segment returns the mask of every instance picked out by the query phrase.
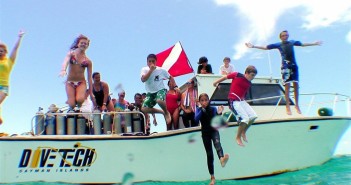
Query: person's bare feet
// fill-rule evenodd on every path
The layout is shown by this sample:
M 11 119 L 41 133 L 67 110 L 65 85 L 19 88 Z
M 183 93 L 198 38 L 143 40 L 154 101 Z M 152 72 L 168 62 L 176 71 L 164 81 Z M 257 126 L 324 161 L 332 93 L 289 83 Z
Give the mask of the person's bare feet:
M 215 178 L 213 177 L 211 177 L 211 180 L 209 185 L 214 185 L 215 183 Z
M 298 114 L 301 114 L 301 110 L 300 110 L 299 106 L 295 106 L 295 108 Z
M 220 162 L 221 162 L 221 166 L 224 167 L 225 167 L 226 164 L 229 159 L 229 154 L 225 154 L 224 157 L 221 157 Z
M 248 141 L 246 137 L 246 134 L 243 133 L 241 136 L 246 143 L 248 143 Z
M 245 146 L 242 142 L 240 137 L 238 138 L 236 138 L 237 144 L 240 146 L 244 147 Z
M 291 110 L 289 105 L 287 108 L 286 106 L 286 112 L 288 115 L 292 115 Z

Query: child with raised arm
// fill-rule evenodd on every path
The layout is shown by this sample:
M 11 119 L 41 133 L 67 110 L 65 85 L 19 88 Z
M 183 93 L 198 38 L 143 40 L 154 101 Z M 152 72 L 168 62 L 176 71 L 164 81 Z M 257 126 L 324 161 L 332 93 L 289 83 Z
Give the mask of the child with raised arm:
M 219 107 L 217 111 L 217 107 L 211 107 L 209 104 L 209 98 L 207 94 L 203 93 L 199 95 L 199 104 L 200 106 L 196 108 L 195 118 L 195 122 L 198 124 L 200 120 L 201 124 L 202 139 L 206 152 L 207 156 L 207 160 L 208 170 L 211 176 L 211 180 L 210 185 L 214 185 L 215 183 L 214 168 L 214 159 L 212 147 L 212 141 L 217 153 L 219 160 L 220 158 L 221 166 L 224 167 L 225 166 L 229 158 L 228 154 L 223 155 L 223 150 L 220 141 L 220 136 L 218 130 L 217 130 L 211 126 L 211 120 L 217 115 L 221 115 L 223 110 L 223 106 Z
M 9 81 L 11 72 L 16 59 L 18 49 L 20 45 L 24 32 L 20 31 L 18 35 L 18 39 L 14 46 L 14 47 L 9 57 L 6 56 L 8 52 L 7 50 L 7 46 L 3 43 L 0 42 L 0 126 L 3 122 L 1 115 L 1 105 L 9 93 Z
M 247 142 L 246 133 L 248 129 L 255 120 L 257 116 L 255 112 L 251 107 L 245 100 L 245 96 L 251 86 L 251 82 L 255 77 L 257 73 L 257 69 L 253 66 L 249 65 L 246 69 L 244 74 L 236 72 L 230 74 L 222 77 L 214 82 L 213 84 L 215 87 L 221 82 L 227 79 L 232 79 L 228 97 L 229 105 L 230 108 L 234 114 L 238 119 L 239 126 L 236 138 L 237 144 L 241 146 L 244 146 L 241 139 L 242 137 L 245 142 Z

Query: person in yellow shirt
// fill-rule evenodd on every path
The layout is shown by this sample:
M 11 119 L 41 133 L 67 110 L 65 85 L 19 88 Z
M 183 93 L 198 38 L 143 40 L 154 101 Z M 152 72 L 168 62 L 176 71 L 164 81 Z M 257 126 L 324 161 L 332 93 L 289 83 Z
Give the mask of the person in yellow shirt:
M 6 97 L 8 96 L 9 92 L 9 79 L 11 71 L 16 59 L 18 49 L 20 45 L 24 32 L 20 31 L 18 35 L 18 39 L 10 55 L 10 57 L 7 57 L 7 47 L 4 43 L 0 42 L 0 126 L 3 122 L 1 115 L 1 106 Z

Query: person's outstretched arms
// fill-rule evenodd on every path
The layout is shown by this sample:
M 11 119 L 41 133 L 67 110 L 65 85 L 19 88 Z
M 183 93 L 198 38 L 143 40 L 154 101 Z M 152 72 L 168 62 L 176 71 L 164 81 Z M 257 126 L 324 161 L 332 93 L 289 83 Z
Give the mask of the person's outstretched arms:
M 249 48 L 253 48 L 265 50 L 267 50 L 269 49 L 265 46 L 256 46 L 251 43 L 247 42 L 249 43 L 245 43 L 245 45 Z
M 305 46 L 321 46 L 323 42 L 321 41 L 315 41 L 317 42 L 309 43 L 304 43 L 302 44 L 303 48 Z
M 223 81 L 227 79 L 227 75 L 224 76 L 218 79 L 214 82 L 213 81 L 213 86 L 216 87 L 217 87 L 218 84 Z
M 18 39 L 15 44 L 13 49 L 10 55 L 10 59 L 14 62 L 15 62 L 17 54 L 17 52 L 21 43 L 22 38 L 25 32 L 21 30 L 20 32 L 19 30 Z

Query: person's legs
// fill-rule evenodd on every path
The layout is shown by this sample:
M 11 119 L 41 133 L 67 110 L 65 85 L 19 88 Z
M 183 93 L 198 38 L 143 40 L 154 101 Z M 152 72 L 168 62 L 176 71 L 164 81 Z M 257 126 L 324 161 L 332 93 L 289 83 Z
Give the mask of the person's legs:
M 298 114 L 301 114 L 301 111 L 299 107 L 299 86 L 298 82 L 293 82 L 294 90 L 295 104 L 295 108 Z
M 173 129 L 176 130 L 179 128 L 179 115 L 180 113 L 178 107 L 173 113 L 172 115 Z
M 0 125 L 3 123 L 1 111 L 2 104 L 6 97 L 7 96 L 4 92 L 0 91 Z
M 250 126 L 253 124 L 257 117 L 257 114 L 256 113 L 252 108 L 246 101 L 242 101 L 241 104 L 241 105 L 245 111 L 249 118 L 248 120 L 248 124 L 246 125 L 245 129 L 242 134 L 242 137 L 245 142 L 249 142 L 248 141 L 246 137 L 246 133 Z
M 85 95 L 87 87 L 86 83 L 84 82 L 81 83 L 81 84 L 76 87 L 76 96 L 75 94 L 76 99 L 76 103 L 78 108 L 80 108 L 83 103 L 85 100 Z
M 164 115 L 167 125 L 170 124 L 171 124 L 171 119 L 172 119 L 171 115 L 167 109 L 166 102 L 165 103 L 165 98 L 167 91 L 166 89 L 162 89 L 157 92 L 156 101 L 157 103 L 160 107 L 164 113 Z
M 217 152 L 218 157 L 220 160 L 221 166 L 224 167 L 225 167 L 226 164 L 229 158 L 229 155 L 227 154 L 224 155 L 223 153 L 223 149 L 220 142 L 220 136 L 218 131 L 216 131 L 212 133 L 212 141 L 215 148 Z
M 210 184 L 208 185 L 214 185 L 215 183 L 215 176 L 213 175 L 211 175 Z
M 189 128 L 190 126 L 189 122 L 190 120 L 190 114 L 185 112 L 183 112 L 182 118 L 183 124 L 185 128 Z
M 236 139 L 238 145 L 243 146 L 245 145 L 242 142 L 241 137 L 243 137 L 245 141 L 247 141 L 246 138 L 245 131 L 247 128 L 249 120 L 249 116 L 246 110 L 245 111 L 246 106 L 244 105 L 248 104 L 244 101 L 230 101 L 231 105 L 230 105 L 233 112 L 237 115 L 237 119 L 241 121 L 238 122 L 239 125 L 237 135 L 235 139 Z
M 236 138 L 237 144 L 240 146 L 246 146 L 242 143 L 241 136 L 242 138 L 242 134 L 246 128 L 247 127 L 247 123 L 243 122 L 240 122 Z M 246 141 L 246 138 L 245 139 Z
M 211 176 L 211 178 L 214 174 L 214 163 L 213 165 L 214 159 L 211 140 L 211 135 L 203 134 L 202 137 L 203 142 L 207 157 L 207 162 L 208 170 Z
M 75 96 L 76 92 L 74 87 L 68 82 L 66 82 L 66 90 L 67 98 L 67 102 L 66 102 L 71 110 L 73 110 L 76 105 L 76 100 Z
M 291 115 L 292 114 L 290 108 L 290 83 L 286 83 L 285 86 L 285 93 L 286 107 L 286 111 L 288 115 Z

